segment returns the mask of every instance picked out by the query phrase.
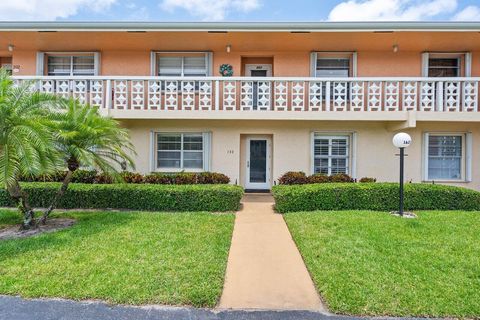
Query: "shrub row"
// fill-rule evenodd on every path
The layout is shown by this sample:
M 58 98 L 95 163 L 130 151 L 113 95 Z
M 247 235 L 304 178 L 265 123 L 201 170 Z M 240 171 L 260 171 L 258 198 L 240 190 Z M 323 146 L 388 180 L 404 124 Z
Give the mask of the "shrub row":
M 360 184 L 346 183 L 332 183 L 330 184 L 318 184 L 282 186 L 274 186 L 272 190 L 277 211 L 281 213 L 299 211 L 328 210 L 368 210 L 389 211 L 398 209 L 399 189 L 398 183 L 364 183 Z M 405 210 L 480 210 L 480 192 L 460 187 L 429 184 L 419 184 L 411 183 L 405 185 Z
M 143 175 L 139 173 L 125 171 L 121 173 L 121 177 L 126 183 L 139 184 L 145 183 L 154 184 L 228 184 L 230 181 L 229 177 L 223 174 L 212 172 L 190 173 L 183 172 L 177 173 L 152 173 L 147 175 Z M 98 184 L 111 184 L 115 182 L 112 176 L 98 172 L 94 170 L 78 170 L 73 173 L 72 182 L 75 183 Z M 61 182 L 65 178 L 66 172 L 62 171 L 52 175 L 46 175 L 35 177 L 25 177 L 20 180 L 27 182 Z
M 160 185 L 138 184 L 105 184 L 101 185 L 91 184 L 70 184 L 70 185 L 64 197 L 60 201 L 57 207 L 67 209 L 122 209 L 156 211 L 210 211 L 214 212 L 225 211 L 233 211 L 239 209 L 241 198 L 244 190 L 239 186 L 229 185 Z M 47 207 L 61 184 L 48 182 L 42 183 L 21 183 L 28 194 L 31 205 L 35 207 Z M 5 190 L 0 190 L 0 206 L 7 207 L 12 207 L 16 205 Z
M 329 176 L 325 174 L 315 174 L 308 176 L 303 172 L 299 172 L 291 171 L 282 175 L 279 179 L 279 185 L 291 185 L 306 184 L 329 183 L 349 183 L 356 182 L 353 178 L 346 174 L 336 174 Z M 363 177 L 358 182 L 365 183 L 371 183 L 376 182 L 376 179 L 367 177 Z

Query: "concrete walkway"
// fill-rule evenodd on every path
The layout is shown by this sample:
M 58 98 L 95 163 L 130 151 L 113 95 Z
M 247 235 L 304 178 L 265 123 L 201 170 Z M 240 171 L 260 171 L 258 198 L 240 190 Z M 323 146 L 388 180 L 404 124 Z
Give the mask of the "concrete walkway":
M 243 207 L 241 211 L 237 213 L 229 256 L 223 293 L 219 305 L 219 309 L 258 309 L 281 310 L 306 310 L 325 311 L 318 294 L 297 248 L 281 215 L 273 212 L 273 198 L 268 194 L 247 194 L 242 201 Z

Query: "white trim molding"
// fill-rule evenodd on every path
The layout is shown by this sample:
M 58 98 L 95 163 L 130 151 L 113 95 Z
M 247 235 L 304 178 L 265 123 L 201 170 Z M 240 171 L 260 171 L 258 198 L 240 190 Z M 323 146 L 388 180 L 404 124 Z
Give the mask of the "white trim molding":
M 154 130 L 150 130 L 149 140 L 150 144 L 149 160 L 150 172 L 154 172 L 156 168 L 155 160 L 156 158 L 156 137 L 155 132 Z
M 43 52 L 37 52 L 36 55 L 36 75 L 42 76 L 44 75 L 45 57 L 45 53 Z
M 364 22 L 360 21 L 346 22 L 224 22 L 139 22 L 118 21 L 100 22 L 52 21 L 37 21 L 33 22 L 9 21 L 1 21 L 0 30 L 5 31 L 72 31 L 93 32 L 97 31 L 134 32 L 156 32 L 167 31 L 190 32 L 218 32 L 222 33 L 247 31 L 252 32 L 362 32 L 370 31 L 372 32 L 419 31 L 460 32 L 480 32 L 480 22 L 470 21 L 449 21 L 445 22 L 427 21 L 394 21 L 390 22 L 382 21 Z

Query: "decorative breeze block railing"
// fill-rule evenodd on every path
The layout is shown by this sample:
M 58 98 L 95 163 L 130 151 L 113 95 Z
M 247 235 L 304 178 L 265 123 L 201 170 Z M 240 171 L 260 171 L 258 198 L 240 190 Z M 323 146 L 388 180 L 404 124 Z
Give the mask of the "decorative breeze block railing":
M 20 76 L 14 78 L 15 82 L 30 81 L 33 90 L 57 94 L 66 98 L 73 97 L 83 102 L 105 109 L 124 110 L 191 111 L 215 111 L 260 112 L 267 111 L 324 112 L 377 112 L 382 111 L 471 112 L 478 111 L 479 89 L 480 78 L 276 78 L 233 77 L 229 78 L 211 77 L 186 77 L 182 78 L 164 77 L 94 77 L 82 78 L 76 77 Z

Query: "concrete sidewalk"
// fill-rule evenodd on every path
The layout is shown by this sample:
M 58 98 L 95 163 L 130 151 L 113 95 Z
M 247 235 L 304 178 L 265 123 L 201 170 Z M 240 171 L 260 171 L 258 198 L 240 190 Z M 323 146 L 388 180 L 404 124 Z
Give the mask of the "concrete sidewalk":
M 297 248 L 281 215 L 273 212 L 273 198 L 268 194 L 261 194 L 255 195 L 247 194 L 242 201 L 243 209 L 237 213 L 229 256 L 223 293 L 218 308 L 223 309 L 258 309 L 281 310 L 306 310 L 325 311 L 318 294 Z

